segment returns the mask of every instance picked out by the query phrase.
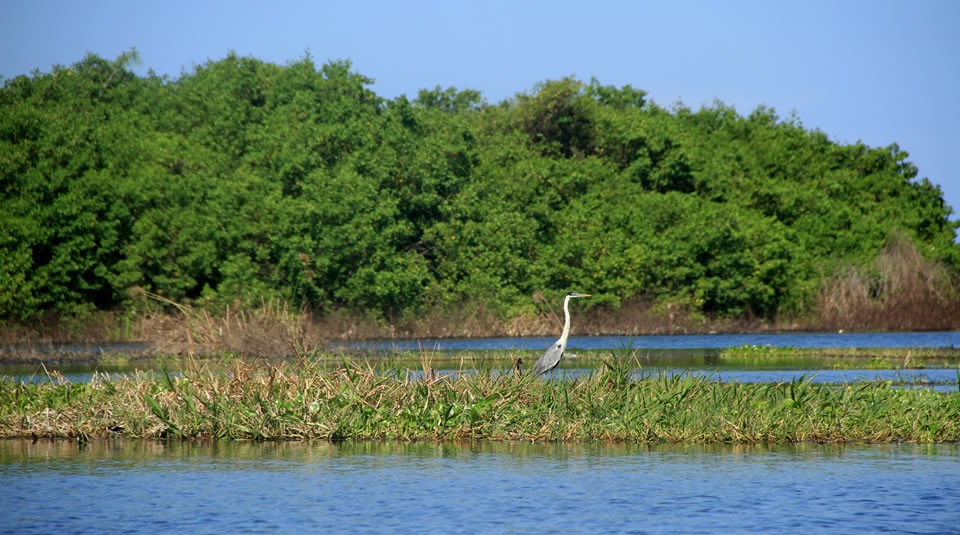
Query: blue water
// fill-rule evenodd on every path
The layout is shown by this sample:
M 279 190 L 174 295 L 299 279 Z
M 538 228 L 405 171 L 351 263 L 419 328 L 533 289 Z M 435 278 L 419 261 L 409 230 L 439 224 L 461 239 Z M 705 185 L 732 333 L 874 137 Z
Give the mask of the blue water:
M 682 374 L 707 378 L 721 382 L 770 383 L 801 381 L 822 384 L 839 384 L 863 381 L 891 381 L 895 383 L 907 383 L 924 384 L 935 390 L 947 392 L 957 392 L 960 370 L 952 368 L 905 369 L 819 369 L 814 366 L 743 365 L 731 366 L 709 365 L 692 365 L 676 366 L 664 365 L 670 358 L 659 359 L 659 365 L 642 365 L 636 375 L 655 376 L 662 373 L 671 376 Z M 95 365 L 62 369 L 59 376 L 70 382 L 88 382 L 98 374 L 111 380 L 134 379 L 138 377 L 158 377 L 160 372 L 123 372 L 103 374 L 97 371 Z M 585 376 L 597 372 L 596 368 L 579 367 L 577 359 L 567 359 L 562 366 L 547 374 L 547 378 L 561 377 L 568 378 Z M 14 373 L 4 373 L 0 366 L 0 380 L 9 380 L 29 383 L 55 381 L 56 378 L 35 369 L 28 372 L 19 369 Z M 449 361 L 444 361 L 434 366 L 434 371 L 443 374 L 474 373 L 475 369 L 468 364 L 462 369 Z M 171 370 L 170 377 L 180 377 L 183 373 Z M 411 375 L 422 376 L 422 370 L 410 370 Z
M 783 347 L 818 348 L 846 348 L 853 347 L 870 348 L 893 347 L 960 347 L 960 331 L 942 332 L 890 332 L 868 333 L 782 333 L 644 336 L 627 337 L 607 336 L 575 336 L 569 339 L 567 349 L 612 349 L 626 346 L 642 349 L 715 349 L 748 345 Z M 353 349 L 409 351 L 414 350 L 482 350 L 545 349 L 555 341 L 557 337 L 522 338 L 501 338 L 424 339 L 420 340 L 375 340 L 341 343 L 338 348 Z
M 697 446 L 613 444 L 445 443 L 219 443 L 93 442 L 81 449 L 71 442 L 0 441 L 0 531 L 21 534 L 107 532 L 146 533 L 190 532 L 343 533 L 868 533 L 957 533 L 960 522 L 960 445 L 881 445 Z
M 788 383 L 796 381 L 803 381 L 818 384 L 840 385 L 868 381 L 888 381 L 897 386 L 921 387 L 943 392 L 958 392 L 960 373 L 957 369 L 924 369 L 878 370 L 851 369 L 847 370 L 785 369 L 741 369 L 648 367 L 640 369 L 632 377 L 655 377 L 661 374 L 669 376 L 683 375 L 701 377 L 720 382 L 761 383 Z M 586 376 L 598 371 L 594 368 L 558 368 L 544 375 L 545 379 L 562 378 L 567 379 Z M 433 371 L 444 374 L 475 373 L 469 369 L 465 371 L 439 368 Z M 422 371 L 414 370 L 410 372 L 413 376 L 422 377 Z

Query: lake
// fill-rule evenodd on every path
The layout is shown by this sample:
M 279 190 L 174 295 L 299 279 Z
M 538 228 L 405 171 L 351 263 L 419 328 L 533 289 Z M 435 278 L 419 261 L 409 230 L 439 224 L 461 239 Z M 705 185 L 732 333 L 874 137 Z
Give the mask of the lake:
M 960 445 L 794 444 L 789 446 L 581 444 L 492 442 L 464 443 L 319 442 L 301 443 L 94 441 L 81 448 L 69 441 L 0 440 L 0 531 L 13 533 L 162 532 L 221 533 L 225 532 L 454 533 L 656 533 L 831 532 L 956 533 L 960 523 Z

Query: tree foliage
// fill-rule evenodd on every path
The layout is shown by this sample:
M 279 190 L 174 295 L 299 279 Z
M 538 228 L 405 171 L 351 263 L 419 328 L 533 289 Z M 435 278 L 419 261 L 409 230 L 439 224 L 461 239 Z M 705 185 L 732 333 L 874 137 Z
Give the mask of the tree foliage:
M 322 310 L 349 309 L 374 311 L 389 319 L 473 300 L 507 317 L 530 308 L 533 293 L 560 293 L 576 288 L 596 294 L 600 305 L 614 306 L 634 297 L 681 305 L 710 316 L 767 316 L 808 311 L 825 277 L 841 264 L 866 264 L 878 256 L 892 236 L 909 238 L 925 256 L 956 271 L 960 265 L 956 228 L 938 187 L 922 177 L 899 146 L 844 145 L 762 106 L 745 117 L 719 102 L 697 111 L 657 106 L 640 90 L 566 78 L 541 82 L 532 90 L 490 106 L 476 90 L 424 89 L 415 100 L 380 98 L 371 88 L 373 80 L 355 72 L 349 62 L 331 61 L 317 68 L 309 56 L 281 66 L 231 54 L 173 79 L 134 75 L 127 66 L 137 59 L 132 51 L 111 62 L 91 54 L 73 65 L 4 80 L 0 102 L 0 317 L 27 319 L 39 314 L 123 306 L 134 287 L 179 300 L 235 301 L 275 296 Z

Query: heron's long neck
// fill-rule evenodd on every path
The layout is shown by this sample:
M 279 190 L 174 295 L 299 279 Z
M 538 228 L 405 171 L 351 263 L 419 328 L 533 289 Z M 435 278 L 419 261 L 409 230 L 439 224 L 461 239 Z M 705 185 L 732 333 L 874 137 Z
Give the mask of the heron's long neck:
M 568 306 L 570 300 L 570 296 L 566 296 L 563 304 L 564 312 L 565 316 L 564 325 L 561 337 L 559 342 L 564 350 L 565 348 L 570 329 L 570 316 Z

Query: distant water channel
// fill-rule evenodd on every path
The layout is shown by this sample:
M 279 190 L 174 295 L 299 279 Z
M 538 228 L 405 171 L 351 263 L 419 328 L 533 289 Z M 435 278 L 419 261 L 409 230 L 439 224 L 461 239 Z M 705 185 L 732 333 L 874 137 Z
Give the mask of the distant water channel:
M 936 332 L 821 333 L 759 333 L 737 334 L 680 335 L 612 336 L 574 336 L 569 339 L 568 350 L 586 349 L 616 349 L 628 345 L 633 348 L 648 349 L 718 349 L 748 345 L 781 347 L 824 348 L 944 347 L 960 347 L 960 331 L 942 331 Z M 343 343 L 336 347 L 343 349 L 408 351 L 413 350 L 483 350 L 546 349 L 557 337 L 532 337 L 528 338 L 508 337 L 504 338 L 472 338 L 385 340 L 369 340 Z
M 811 533 L 957 533 L 960 519 L 960 445 L 950 444 L 735 446 L 604 444 L 541 444 L 498 442 L 460 443 L 251 443 L 203 442 L 94 441 L 81 448 L 67 441 L 0 440 L 0 531 L 12 533 L 225 533 L 229 532 L 306 533 Z
M 639 359 L 634 363 L 645 375 L 686 373 L 705 376 L 722 381 L 756 382 L 788 382 L 800 379 L 818 383 L 846 383 L 865 380 L 875 380 L 917 384 L 943 391 L 957 391 L 960 376 L 953 365 L 901 370 L 881 369 L 833 369 L 838 361 L 827 357 L 772 357 L 726 360 L 715 358 L 720 349 L 728 347 L 759 346 L 814 348 L 917 348 L 960 347 L 960 332 L 887 332 L 883 333 L 776 333 L 619 337 L 614 336 L 574 337 L 569 340 L 567 355 L 552 376 L 591 374 L 601 363 L 589 360 L 589 354 L 621 353 L 625 347 L 634 348 Z M 512 350 L 539 351 L 549 346 L 555 338 L 471 338 L 467 339 L 404 340 L 374 340 L 350 342 L 333 347 L 333 351 L 356 352 L 356 356 L 365 356 L 375 363 L 383 357 L 398 353 L 424 353 L 430 357 L 432 367 L 441 372 L 455 372 L 483 365 L 485 357 L 464 362 L 459 361 L 460 354 L 492 353 L 487 364 L 495 368 L 509 369 L 513 362 L 495 353 Z M 64 363 L 47 366 L 50 370 L 55 369 L 70 381 L 88 381 L 95 373 L 128 374 L 136 370 L 158 370 L 158 362 L 146 360 L 134 362 L 86 364 Z M 51 378 L 39 364 L 0 365 L 0 375 L 26 382 L 46 381 Z M 114 352 L 136 354 L 138 346 L 131 344 L 117 345 L 47 347 L 44 351 L 54 354 L 61 350 L 73 356 L 82 355 L 84 348 L 96 354 Z M 330 366 L 341 366 L 343 361 L 333 358 Z M 175 373 L 179 365 L 168 362 L 168 368 Z M 419 358 L 406 366 L 420 368 Z

